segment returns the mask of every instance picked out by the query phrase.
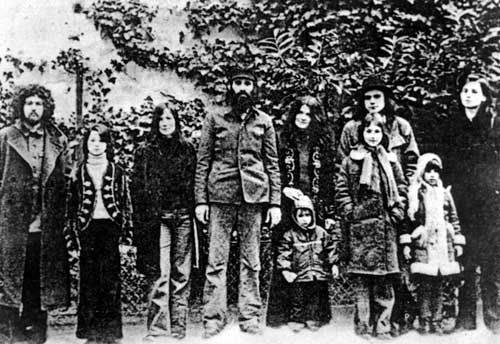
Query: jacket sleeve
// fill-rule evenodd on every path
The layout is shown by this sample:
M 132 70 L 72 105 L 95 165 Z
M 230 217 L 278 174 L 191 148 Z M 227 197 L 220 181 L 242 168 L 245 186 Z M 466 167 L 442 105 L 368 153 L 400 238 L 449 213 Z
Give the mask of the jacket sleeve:
M 328 264 L 331 265 L 338 264 L 339 260 L 339 251 L 340 247 L 341 235 L 340 231 L 334 231 L 330 234 L 326 233 L 325 250 Z
M 338 164 L 341 164 L 345 158 L 349 156 L 350 151 L 355 144 L 354 139 L 355 134 L 357 137 L 357 132 L 353 132 L 357 130 L 357 128 L 353 119 L 344 125 L 336 152 L 336 160 Z
M 280 272 L 285 270 L 292 271 L 293 244 L 292 235 L 290 231 L 286 231 L 283 235 L 278 244 L 277 250 L 278 254 L 276 264 L 277 262 L 277 267 Z
M 131 199 L 128 176 L 123 170 L 120 176 L 120 186 L 121 210 L 123 218 L 122 223 L 122 234 L 120 242 L 127 245 L 132 245 L 133 237 L 133 221 L 132 217 L 133 213 L 133 207 Z
M 402 167 L 404 171 L 404 174 L 408 181 L 412 177 L 416 170 L 417 166 L 418 159 L 420 154 L 413 130 L 409 123 L 402 128 L 402 132 L 407 142 L 406 146 L 403 152 L 403 156 Z
M 276 134 L 272 120 L 266 129 L 264 134 L 263 151 L 263 161 L 265 170 L 269 176 L 270 197 L 269 204 L 275 206 L 281 206 L 281 177 L 278 158 L 278 150 L 277 145 Z
M 335 190 L 336 186 L 335 179 L 335 165 L 336 153 L 335 138 L 332 130 L 330 135 L 328 136 L 327 141 L 325 147 L 325 153 L 324 166 L 322 166 L 322 172 L 323 176 L 321 176 L 324 180 L 321 187 L 325 189 L 321 191 L 325 202 L 324 207 L 325 209 L 324 214 L 324 218 L 334 219 L 335 215 L 337 215 L 335 207 Z
M 78 187 L 77 174 L 79 170 L 78 168 L 71 177 L 67 179 L 66 188 L 66 194 L 65 215 L 66 221 L 64 229 L 64 235 L 67 241 L 68 245 L 68 250 L 73 251 L 78 251 L 80 247 L 78 231 L 78 208 L 79 204 L 78 193 Z
M 454 231 L 453 240 L 454 245 L 466 245 L 466 240 L 465 236 L 461 232 L 461 228 L 460 224 L 453 198 L 449 189 L 447 188 L 445 191 L 445 214 L 447 215 L 448 221 L 452 226 Z
M 335 199 L 336 208 L 339 213 L 344 219 L 344 220 L 348 221 L 352 213 L 353 209 L 353 201 L 350 192 L 349 181 L 349 177 L 347 173 L 347 166 L 348 158 L 345 158 L 342 163 L 337 170 L 336 174 L 336 178 Z
M 196 170 L 194 191 L 195 195 L 195 204 L 208 204 L 208 178 L 211 168 L 214 149 L 215 132 L 214 129 L 214 119 L 212 114 L 208 114 L 205 119 L 203 125 L 198 149 Z
M 400 223 L 396 226 L 400 236 L 400 241 L 402 244 L 407 240 L 406 236 L 409 235 L 409 231 L 410 227 L 407 220 L 406 211 L 408 201 L 407 197 L 408 191 L 408 184 L 406 179 L 403 173 L 400 163 L 396 161 L 392 163 L 393 172 L 397 187 L 400 201 L 398 203 L 396 207 L 397 208 L 396 212 L 399 218 L 398 219 Z
M 133 216 L 134 230 L 139 230 L 142 226 L 143 222 L 143 218 L 147 212 L 147 202 L 146 201 L 147 197 L 146 192 L 147 192 L 146 183 L 146 156 L 145 147 L 141 147 L 136 152 L 134 160 L 134 167 L 133 169 L 130 187 L 130 192 L 133 211 Z

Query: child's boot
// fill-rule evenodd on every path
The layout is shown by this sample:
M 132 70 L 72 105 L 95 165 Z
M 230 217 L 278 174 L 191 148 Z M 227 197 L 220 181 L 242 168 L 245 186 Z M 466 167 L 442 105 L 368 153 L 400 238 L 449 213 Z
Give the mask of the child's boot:
M 421 334 L 425 335 L 430 333 L 431 331 L 431 321 L 427 318 L 421 318 L 419 324 L 420 322 L 420 325 L 418 331 Z
M 305 325 L 303 323 L 295 322 L 288 322 L 288 326 L 294 333 L 298 333 L 299 332 L 303 329 L 304 329 Z
M 433 321 L 431 325 L 431 332 L 436 334 L 439 335 L 443 335 L 444 333 L 441 323 L 441 321 L 437 320 L 438 321 Z

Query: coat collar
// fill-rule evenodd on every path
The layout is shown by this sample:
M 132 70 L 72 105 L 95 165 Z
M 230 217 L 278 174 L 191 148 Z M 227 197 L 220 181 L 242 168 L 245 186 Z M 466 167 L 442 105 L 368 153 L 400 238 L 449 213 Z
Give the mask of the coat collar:
M 41 181 L 45 184 L 55 168 L 58 157 L 64 151 L 64 147 L 59 138 L 59 137 L 50 132 L 46 126 L 43 129 L 43 138 L 45 141 L 45 146 L 43 168 L 42 174 L 44 179 Z M 7 139 L 7 143 L 16 151 L 32 170 L 31 163 L 31 158 L 28 150 L 26 137 L 17 122 Z

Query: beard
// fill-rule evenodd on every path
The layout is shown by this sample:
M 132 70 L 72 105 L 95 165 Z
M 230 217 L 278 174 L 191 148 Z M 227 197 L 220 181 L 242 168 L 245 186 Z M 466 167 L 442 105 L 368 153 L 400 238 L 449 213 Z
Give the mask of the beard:
M 252 96 L 245 92 L 240 92 L 240 93 L 232 95 L 231 100 L 231 106 L 237 111 L 241 113 L 244 112 L 250 108 L 254 105 L 254 101 Z

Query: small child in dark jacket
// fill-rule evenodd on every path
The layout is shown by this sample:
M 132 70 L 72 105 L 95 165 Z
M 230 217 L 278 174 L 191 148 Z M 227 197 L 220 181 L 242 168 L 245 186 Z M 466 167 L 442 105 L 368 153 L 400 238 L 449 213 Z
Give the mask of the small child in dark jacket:
M 311 199 L 303 194 L 300 190 L 291 188 L 284 188 L 283 193 L 294 201 L 292 216 L 294 225 L 284 233 L 278 247 L 277 265 L 286 281 L 290 283 L 291 291 L 290 296 L 291 307 L 288 325 L 292 331 L 297 332 L 306 327 L 313 331 L 318 330 L 321 325 L 320 320 L 317 316 L 320 305 L 320 296 L 328 293 L 328 286 L 327 282 L 330 276 L 337 277 L 339 273 L 337 265 L 338 257 L 337 249 L 339 238 L 337 233 L 331 235 L 315 223 L 315 213 Z

